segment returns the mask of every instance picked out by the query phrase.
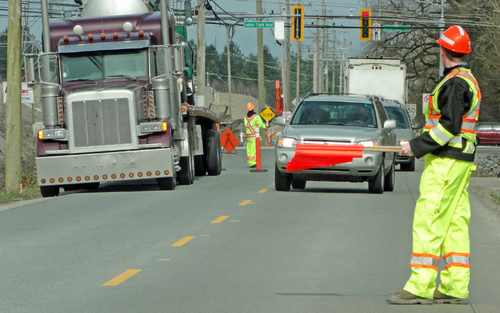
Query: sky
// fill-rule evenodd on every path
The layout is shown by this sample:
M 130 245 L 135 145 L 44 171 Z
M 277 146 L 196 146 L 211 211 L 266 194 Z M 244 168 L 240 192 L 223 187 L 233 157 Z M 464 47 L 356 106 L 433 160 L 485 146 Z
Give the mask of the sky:
M 326 7 L 327 15 L 340 16 L 359 15 L 359 10 L 363 8 L 365 1 L 357 0 L 324 0 Z M 233 39 L 245 56 L 251 53 L 256 54 L 257 33 L 256 28 L 246 28 L 238 26 L 234 28 L 234 35 Z M 217 3 L 221 8 L 230 13 L 241 13 L 256 14 L 256 0 L 209 0 L 217 13 L 224 13 L 213 3 Z M 226 29 L 224 26 L 206 25 L 206 41 L 207 45 L 212 44 L 216 45 L 218 51 L 222 51 L 227 44 L 226 35 Z M 352 49 L 346 51 L 347 56 L 356 56 L 361 52 L 361 47 L 359 37 L 359 30 L 345 30 L 344 37 L 348 43 L 348 47 Z M 263 32 L 264 36 L 264 44 L 269 46 L 272 54 L 277 57 L 281 57 L 281 47 L 274 41 L 274 28 L 265 28 Z M 300 1 L 299 3 L 305 6 L 305 15 L 321 14 L 323 0 Z M 316 30 L 306 29 L 305 32 L 306 39 L 302 44 L 303 53 L 307 53 L 308 46 L 311 52 L 314 45 L 312 39 Z M 278 12 L 279 8 L 279 0 L 262 0 L 264 13 Z M 330 24 L 349 26 L 359 26 L 358 20 L 342 19 L 328 20 Z M 36 23 L 31 31 L 39 38 L 41 31 L 41 23 Z M 196 25 L 192 25 L 189 29 L 189 37 L 196 40 Z M 0 30 L 4 30 L 7 26 L 7 17 L 0 17 Z M 171 4 L 175 2 L 174 7 L 180 8 L 184 0 L 170 0 Z M 337 40 L 340 40 L 341 29 L 336 29 Z M 290 0 L 290 5 L 298 5 L 299 1 Z M 292 42 L 291 51 L 296 51 L 296 43 Z M 7 1 L 0 1 L 1 6 L 7 6 Z M 310 23 L 316 21 L 306 18 L 305 23 Z M 282 8 L 287 0 L 281 0 Z M 197 0 L 193 0 L 193 6 L 197 5 Z M 252 21 L 250 18 L 244 21 Z

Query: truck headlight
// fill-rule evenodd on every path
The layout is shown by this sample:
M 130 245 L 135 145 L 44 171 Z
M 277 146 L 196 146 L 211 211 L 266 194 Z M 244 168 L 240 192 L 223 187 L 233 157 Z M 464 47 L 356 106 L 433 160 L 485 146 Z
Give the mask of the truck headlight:
M 278 144 L 277 146 L 281 148 L 295 148 L 296 144 L 297 144 L 297 140 L 293 138 L 287 137 L 281 137 L 278 142 Z
M 379 145 L 378 141 L 374 140 L 362 140 L 364 141 L 359 141 L 358 143 L 359 145 L 363 145 L 365 147 L 374 147 L 379 146 Z
M 55 139 L 65 139 L 66 137 L 66 129 L 45 129 L 43 130 L 39 130 L 38 133 L 38 138 L 42 140 Z

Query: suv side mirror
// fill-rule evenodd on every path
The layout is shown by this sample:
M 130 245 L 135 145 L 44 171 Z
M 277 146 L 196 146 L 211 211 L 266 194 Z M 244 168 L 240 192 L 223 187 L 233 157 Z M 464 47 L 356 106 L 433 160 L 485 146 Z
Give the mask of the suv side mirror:
M 396 128 L 397 126 L 396 121 L 394 120 L 386 120 L 384 124 L 384 129 L 389 129 L 391 130 Z
M 286 121 L 285 117 L 281 116 L 277 116 L 279 117 L 276 117 L 276 124 L 281 125 L 279 126 L 284 126 L 286 125 Z
M 422 127 L 421 123 L 417 123 L 411 128 L 414 129 L 421 129 Z

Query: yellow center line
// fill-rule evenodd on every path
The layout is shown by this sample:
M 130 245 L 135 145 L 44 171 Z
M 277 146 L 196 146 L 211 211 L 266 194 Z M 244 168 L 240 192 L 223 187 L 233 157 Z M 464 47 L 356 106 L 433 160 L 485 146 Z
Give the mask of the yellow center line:
M 170 246 L 175 247 L 182 246 L 191 240 L 195 238 L 195 236 L 187 236 L 173 244 Z
M 252 200 L 246 200 L 242 202 L 238 205 L 240 206 L 244 206 L 250 203 L 251 203 Z
M 103 285 L 104 286 L 116 286 L 123 282 L 134 275 L 141 271 L 140 269 L 130 269 L 112 279 Z
M 264 193 L 268 191 L 268 189 L 263 189 L 258 192 L 260 193 Z
M 220 217 L 210 223 L 220 223 L 229 217 L 230 216 L 220 216 Z

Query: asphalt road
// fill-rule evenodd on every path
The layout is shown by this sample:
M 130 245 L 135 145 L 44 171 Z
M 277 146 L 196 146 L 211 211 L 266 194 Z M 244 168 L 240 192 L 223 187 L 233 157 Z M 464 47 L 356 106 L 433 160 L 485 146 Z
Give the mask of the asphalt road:
M 197 178 L 193 186 L 179 186 L 173 191 L 160 191 L 154 182 L 139 186 L 121 185 L 107 185 L 94 192 L 66 192 L 57 197 L 6 210 L 0 212 L 0 312 L 215 312 L 270 312 L 498 312 L 500 305 L 498 294 L 500 254 L 500 215 L 471 195 L 473 214 L 471 221 L 472 272 L 470 304 L 465 306 L 440 305 L 424 306 L 394 306 L 386 304 L 387 294 L 402 288 L 410 274 L 411 232 L 414 204 L 418 196 L 418 186 L 423 163 L 418 161 L 416 173 L 396 171 L 396 191 L 377 195 L 368 193 L 368 183 L 308 183 L 306 190 L 283 192 L 274 191 L 274 157 L 272 149 L 263 149 L 263 167 L 269 172 L 251 173 L 247 167 L 245 151 L 239 148 L 232 155 L 224 155 L 222 176 Z M 472 185 L 500 186 L 500 180 L 473 178 Z

